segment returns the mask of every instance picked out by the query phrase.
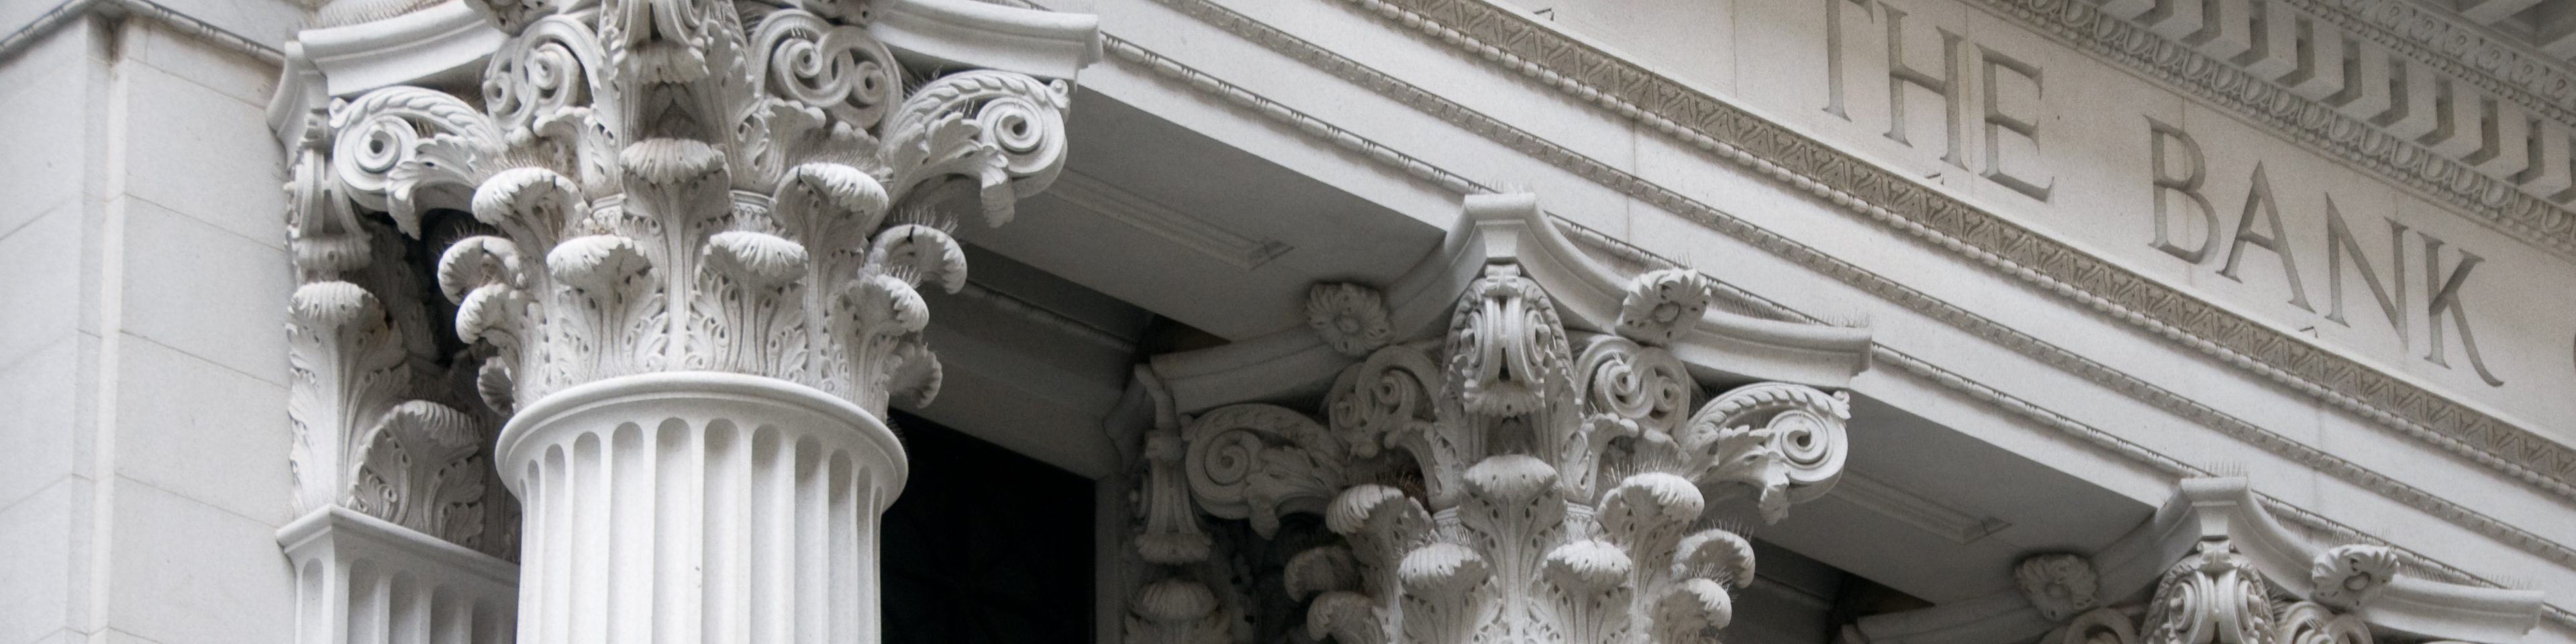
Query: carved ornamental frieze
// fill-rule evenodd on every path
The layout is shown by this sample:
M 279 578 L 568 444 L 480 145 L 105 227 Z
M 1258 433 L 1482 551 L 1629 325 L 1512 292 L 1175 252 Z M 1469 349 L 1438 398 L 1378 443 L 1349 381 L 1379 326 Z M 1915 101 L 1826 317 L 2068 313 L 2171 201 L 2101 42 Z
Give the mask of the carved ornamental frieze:
M 1706 642 L 1732 619 L 1732 592 L 1752 582 L 1755 562 L 1749 542 L 1703 516 L 1712 503 L 1745 494 L 1768 521 L 1830 488 L 1844 463 L 1848 395 L 1778 382 L 1755 383 L 1709 397 L 1669 347 L 1699 321 L 1711 301 L 1710 281 L 1690 270 L 1653 271 L 1632 280 L 1610 334 L 1571 332 L 1545 289 L 1512 262 L 1486 264 L 1464 290 L 1441 337 L 1405 342 L 1391 336 L 1386 305 L 1376 291 L 1348 284 L 1318 285 L 1309 301 L 1309 324 L 1332 349 L 1360 358 L 1334 378 L 1318 418 L 1272 404 L 1236 404 L 1172 420 L 1147 432 L 1137 547 L 1143 558 L 1172 572 L 1138 591 L 1127 626 L 1129 642 L 1222 642 L 1252 602 L 1220 599 L 1228 582 L 1198 574 L 1218 544 L 1197 513 L 1245 521 L 1262 540 L 1279 536 L 1286 514 L 1319 514 L 1330 537 L 1285 562 L 1284 590 L 1303 605 L 1304 634 L 1347 644 L 1402 642 Z

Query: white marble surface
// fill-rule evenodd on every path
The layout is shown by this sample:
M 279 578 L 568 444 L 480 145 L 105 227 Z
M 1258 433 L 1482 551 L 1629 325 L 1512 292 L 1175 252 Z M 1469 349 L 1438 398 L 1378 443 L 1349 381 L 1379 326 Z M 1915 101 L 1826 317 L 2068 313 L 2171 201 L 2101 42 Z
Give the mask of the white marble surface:
M 0 601 L 0 643 L 70 641 L 95 628 L 115 642 L 285 641 L 292 614 L 290 581 L 273 532 L 288 519 L 283 334 L 287 273 L 277 150 L 261 115 L 275 72 L 130 21 L 116 75 L 91 54 L 95 31 L 68 28 L 0 68 L 0 195 L 0 355 L 0 561 Z M 1930 66 L 1945 29 L 1963 38 L 1953 92 L 1966 92 L 1961 166 L 1945 163 L 1940 96 L 1907 86 L 1911 147 L 1888 139 L 1884 11 L 1844 1 L 1846 118 L 1825 112 L 1822 5 L 1784 0 L 1742 0 L 1653 11 L 1598 3 L 1555 3 L 1556 26 L 2069 244 L 2544 430 L 2565 430 L 2576 411 L 2565 341 L 2576 274 L 2562 261 L 2308 148 L 1956 1 L 1905 0 L 1907 61 Z M 1809 314 L 1870 323 L 1880 344 L 2165 457 L 2253 479 L 2255 489 L 2467 571 L 2550 589 L 2576 587 L 2576 572 L 2125 394 L 1702 225 L 1150 1 L 1102 0 L 1104 30 L 1273 102 L 1249 108 L 1115 59 L 1084 71 L 1084 88 L 1152 121 L 1116 132 L 1182 128 L 1260 163 L 1193 167 L 1153 139 L 1090 141 L 1073 162 L 1297 179 L 1257 186 L 1119 178 L 1121 186 L 1250 236 L 1298 240 L 1296 250 L 1249 270 L 1163 244 L 1107 218 L 1032 220 L 963 236 L 1081 285 L 1238 340 L 1300 325 L 1293 313 L 1307 283 L 1400 275 L 1458 218 L 1455 192 L 1264 114 L 1287 109 L 1487 186 L 1536 189 L 1550 211 Z M 2569 504 L 2285 388 L 1851 214 L 1337 0 L 1225 5 L 1479 112 L 2000 324 L 2277 434 L 2554 540 L 2576 540 Z M 1766 534 L 1818 559 L 1938 600 L 2009 588 L 2001 561 L 2031 551 L 2099 547 L 2171 493 L 2173 476 L 1945 384 L 1883 363 L 1851 385 L 1873 403 L 1903 410 L 1946 444 L 1892 432 L 1858 448 L 1917 449 L 1870 472 L 1964 512 L 2013 524 L 1980 541 L 1960 545 L 1828 496 Z M 951 296 L 934 305 L 933 344 L 952 360 L 948 390 L 924 415 L 1091 477 L 1114 477 L 1127 463 L 1096 423 L 1124 385 L 1121 356 Z M 2272 185 L 2313 313 L 2292 307 L 2274 254 L 2249 247 L 2236 280 L 2217 275 L 2228 244 L 2194 267 L 2149 249 L 2148 117 L 2188 129 L 2208 153 L 2207 195 L 2223 228 L 2234 227 L 2258 161 Z M 2486 257 L 2469 296 L 2481 347 L 2508 387 L 2478 383 L 2451 337 L 2449 369 L 2424 362 L 2426 288 L 2420 231 Z M 2392 278 L 2385 219 L 2404 220 L 2410 340 L 2399 341 L 2357 278 L 2345 276 L 2345 327 L 2328 323 L 2322 196 L 2330 192 L 2382 280 Z M 2047 70 L 2044 93 L 2003 82 L 2008 113 L 2044 113 L 2037 147 L 2005 133 L 2006 168 L 2056 185 L 2045 205 L 1984 178 L 1981 45 Z M 172 7 L 255 37 L 283 36 L 303 10 L 269 0 L 170 3 Z M 1955 463 L 2008 452 L 2027 472 L 1960 471 Z M 2013 487 L 2053 477 L 2078 479 L 2088 497 Z M 1290 205 L 1225 211 L 1247 193 Z M 2576 635 L 2544 626 L 2526 642 L 2567 642 Z M 1037 199 L 1023 213 L 1081 215 Z M 1854 538 L 1853 525 L 1884 527 L 1880 537 Z M 0 24 L 37 5 L 2 7 Z M 1914 552 L 1958 553 L 1926 564 Z
M 290 636 L 292 589 L 272 533 L 287 520 L 282 313 L 287 284 L 276 151 L 259 109 L 275 71 L 135 20 L 112 32 L 76 22 L 0 66 L 9 142 L 0 228 L 0 395 L 9 443 L 0 483 L 0 530 L 8 544 L 6 597 L 0 597 L 0 637 L 12 641 L 133 641 L 137 642 L 284 641 Z M 284 3 L 247 2 L 219 7 L 206 19 L 276 26 L 300 23 L 302 10 Z

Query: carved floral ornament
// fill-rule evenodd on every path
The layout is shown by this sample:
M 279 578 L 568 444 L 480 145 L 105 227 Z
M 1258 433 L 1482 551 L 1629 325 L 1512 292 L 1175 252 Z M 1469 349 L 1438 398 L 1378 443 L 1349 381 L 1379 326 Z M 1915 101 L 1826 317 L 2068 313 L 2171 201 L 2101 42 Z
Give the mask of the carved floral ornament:
M 1188 572 L 1210 559 L 1213 540 L 1196 513 L 1246 521 L 1265 540 L 1280 533 L 1283 514 L 1318 513 L 1334 539 L 1294 555 L 1285 565 L 1286 592 L 1304 605 L 1306 635 L 1351 644 L 1394 642 L 1705 642 L 1732 619 L 1732 591 L 1752 582 L 1755 562 L 1748 541 L 1702 516 L 1713 501 L 1749 491 L 1766 521 L 1782 518 L 1791 503 L 1819 496 L 1837 480 L 1844 460 L 1848 396 L 1787 383 L 1758 383 L 1707 397 L 1669 346 L 1707 308 L 1712 283 L 1694 271 L 1660 270 L 1633 279 L 1612 335 L 1568 331 L 1548 293 L 1512 262 L 1486 264 L 1456 304 L 1443 337 L 1406 342 L 1387 341 L 1386 307 L 1376 291 L 1349 284 L 1318 285 L 1309 301 L 1312 326 L 1334 350 L 1366 355 L 1334 378 L 1318 419 L 1269 403 L 1229 405 L 1162 423 L 1147 433 L 1138 550 L 1145 560 L 1179 572 L 1140 589 L 1126 631 L 1130 642 L 1230 642 L 1227 610 L 1245 610 Z
M 480 457 L 492 429 L 516 407 L 578 384 L 629 374 L 671 371 L 722 371 L 773 377 L 829 392 L 880 416 L 891 399 L 925 403 L 939 391 L 940 364 L 920 337 L 930 315 L 916 289 L 963 287 L 966 268 L 946 202 L 961 196 L 988 226 L 1008 222 L 1018 199 L 1044 189 L 1062 169 L 1069 82 L 986 68 L 913 75 L 872 29 L 878 4 L 845 0 L 471 0 L 508 37 L 483 70 L 476 97 L 405 85 L 374 89 L 312 110 L 294 150 L 289 225 L 300 279 L 293 316 L 299 509 L 348 504 L 414 528 L 454 522 L 433 510 L 367 508 L 482 495 L 421 465 L 425 456 L 445 467 Z M 471 347 L 439 378 L 436 350 L 403 351 L 432 334 L 395 232 L 430 244 L 437 293 L 454 305 L 454 333 Z M 410 454 L 399 469 L 364 446 L 397 439 Z
M 2375 638 L 2368 623 L 2355 613 L 2355 598 L 2376 592 L 2390 580 L 2396 569 L 2395 553 L 2382 546 L 2342 546 L 2320 554 L 2315 563 L 2315 592 L 2304 601 L 2271 583 L 2249 557 L 2238 552 L 2228 539 L 2210 539 L 2195 544 L 2193 552 L 2166 569 L 2157 582 L 2152 597 L 2143 605 L 2102 606 L 2095 592 L 2096 573 L 2089 561 L 2077 555 L 2055 554 L 2027 558 L 2015 569 L 2019 589 L 2048 620 L 2062 625 L 2041 638 L 2042 644 L 2370 644 Z
M 2371 644 L 2376 641 L 2511 643 L 2537 625 L 2541 592 L 2463 585 L 2410 576 L 2401 569 L 2401 552 L 2388 546 L 2349 543 L 2320 548 L 2280 526 L 2241 478 L 2186 478 L 2163 512 L 2092 556 L 2054 552 L 2025 558 L 2013 570 L 2017 590 L 1913 611 L 1868 616 L 1845 628 L 1838 644 L 1960 644 L 2037 639 L 2041 644 Z

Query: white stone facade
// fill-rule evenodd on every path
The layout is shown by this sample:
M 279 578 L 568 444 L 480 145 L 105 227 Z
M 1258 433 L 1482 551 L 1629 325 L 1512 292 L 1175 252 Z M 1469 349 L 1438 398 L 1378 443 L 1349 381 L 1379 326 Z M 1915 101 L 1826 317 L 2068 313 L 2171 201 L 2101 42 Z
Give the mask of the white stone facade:
M 1761 0 L 1628 2 L 1493 0 L 26 0 L 0 9 L 0 642 L 886 642 L 934 639 L 887 570 L 937 569 L 885 536 L 891 508 L 920 474 L 912 432 L 952 429 L 1091 482 L 1089 522 L 1047 519 L 1089 541 L 1088 583 L 1020 593 L 1039 605 L 1079 605 L 1097 643 L 1682 642 L 2167 644 L 2576 643 L 2576 204 L 2576 0 Z M 961 503 L 968 540 L 1039 539 L 964 518 L 1012 512 Z M 959 573 L 953 589 L 1036 582 Z

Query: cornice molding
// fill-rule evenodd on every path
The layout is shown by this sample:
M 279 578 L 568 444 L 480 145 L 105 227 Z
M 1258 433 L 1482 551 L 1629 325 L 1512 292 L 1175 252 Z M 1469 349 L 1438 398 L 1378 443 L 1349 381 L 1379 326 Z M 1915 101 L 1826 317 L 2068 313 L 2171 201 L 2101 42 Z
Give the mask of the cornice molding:
M 0 60 L 7 60 L 49 33 L 94 10 L 112 8 L 153 21 L 226 51 L 272 64 L 281 64 L 284 60 L 283 53 L 275 47 L 250 39 L 147 0 L 68 0 L 39 16 L 24 27 L 0 39 Z
M 1970 0 L 2000 16 L 2095 57 L 2128 68 L 2262 124 L 2308 148 L 2365 169 L 2427 197 L 2476 216 L 2472 218 L 2562 258 L 2576 261 L 2576 212 L 2523 192 L 2511 183 L 2483 174 L 2468 164 L 2434 152 L 2426 146 L 2340 112 L 2335 107 L 2297 95 L 2286 88 L 2078 0 Z M 1648 83 L 1693 93 L 1683 101 L 1714 100 L 1662 77 Z M 2567 109 L 2553 106 L 2538 108 L 2555 120 L 2565 121 Z M 1613 91 L 1618 99 L 1648 105 L 1630 91 Z M 1583 55 L 1617 58 L 1587 47 Z M 1670 104 L 1649 109 L 1665 117 Z M 2487 78 L 2482 73 L 2453 74 L 2465 78 Z M 1528 28 L 1535 37 L 1546 29 L 1531 24 Z M 1635 64 L 1619 61 L 1621 67 L 1636 68 Z M 1563 38 L 1550 32 L 1541 38 Z M 2445 60 L 2427 61 L 2439 67 Z
M 2410 0 L 2280 0 L 2310 15 L 2325 17 L 2346 30 L 2365 37 L 2397 53 L 2422 61 L 2449 75 L 2470 80 L 2550 119 L 2576 125 L 2576 79 L 2576 71 L 2568 61 L 2549 55 L 2526 44 L 2513 42 L 2482 26 L 2464 23 L 2460 15 L 2419 6 Z
M 1747 167 L 1836 205 L 2007 275 L 2506 474 L 2564 499 L 2576 499 L 2576 450 L 2097 258 L 1850 155 L 1489 5 L 1469 0 L 1347 0 L 1374 14 L 1641 124 L 1727 163 Z M 1160 0 L 1171 7 L 1504 145 L 1785 257 L 1818 253 L 1662 187 L 1203 0 Z M 1449 26 L 1448 20 L 1513 31 L 1506 49 Z M 1824 263 L 1849 282 L 1865 271 L 1834 260 Z M 1445 20 L 1406 8 L 1435 5 Z M 1518 51 L 1545 51 L 1553 62 L 1524 57 Z
M 289 57 L 322 73 L 327 96 L 346 96 L 390 85 L 418 83 L 425 78 L 479 73 L 488 57 L 500 48 L 508 36 L 493 27 L 463 0 L 452 0 L 380 20 L 328 28 L 303 30 L 289 46 Z M 299 77 L 289 73 L 289 83 Z
M 1407 104 L 1636 197 L 1694 218 L 1696 222 L 1916 310 L 2196 422 L 2225 418 L 2216 428 L 2260 433 L 2253 444 L 2305 463 L 2346 481 L 2557 563 L 2576 565 L 2576 550 L 2282 437 L 1909 288 L 1587 158 L 1211 4 L 1189 0 L 1165 0 L 1175 8 L 1360 85 L 1379 90 Z M 1351 150 L 1427 182 L 1469 194 L 1491 191 L 1478 183 L 1105 33 L 1112 60 L 1155 72 L 1190 88 L 1291 126 L 1312 137 Z M 2013 412 L 2179 478 L 2210 473 L 1902 353 L 1879 345 L 1872 358 Z M 1748 154 L 1730 161 L 1771 169 L 1765 174 L 1816 191 L 1824 186 Z M 2302 510 L 2303 526 L 2368 541 L 2367 535 Z M 1166 374 L 1183 379 L 1225 380 L 1228 376 L 1213 369 L 1192 369 Z M 2552 605 L 2546 615 L 2555 623 L 2576 630 L 2576 616 Z M 1652 257 L 1630 247 L 1603 251 L 1639 262 Z M 2470 580 L 2476 576 L 2426 560 L 2426 566 Z M 1965 254 L 1977 249 L 1947 237 L 1944 247 Z M 1770 310 L 1814 320 L 1773 304 L 1761 304 Z M 1572 239 L 1589 241 L 1602 236 L 1576 234 Z M 1846 195 L 1836 203 L 1859 203 Z

